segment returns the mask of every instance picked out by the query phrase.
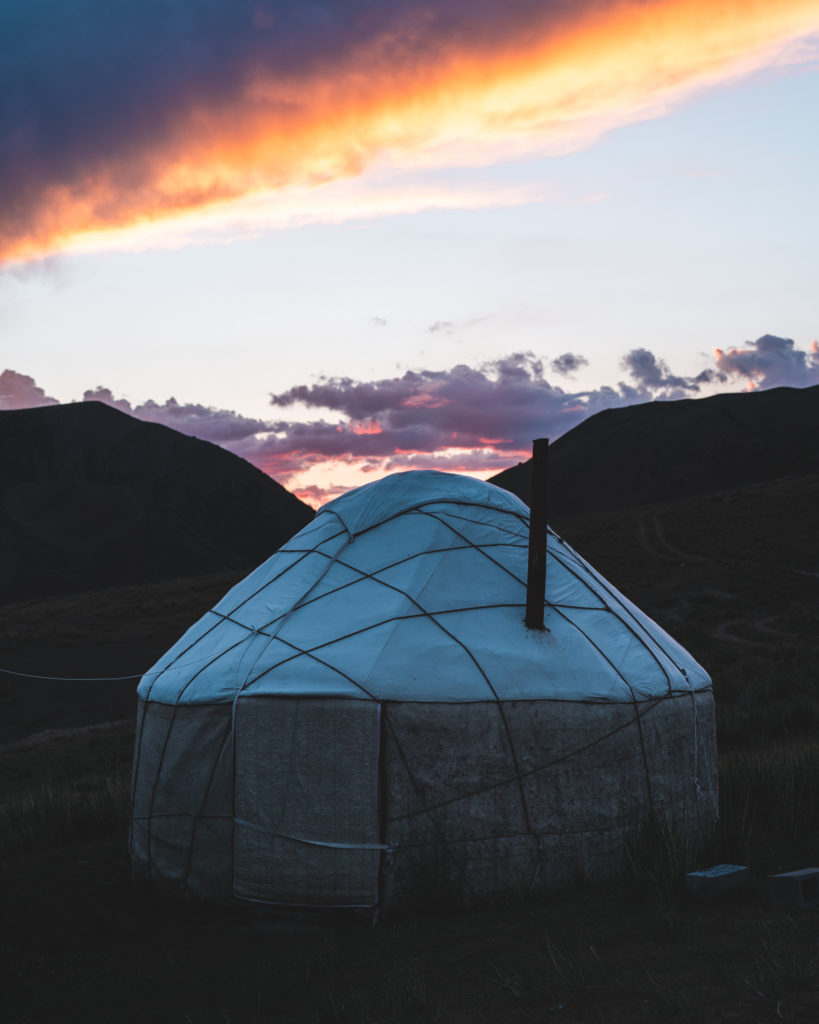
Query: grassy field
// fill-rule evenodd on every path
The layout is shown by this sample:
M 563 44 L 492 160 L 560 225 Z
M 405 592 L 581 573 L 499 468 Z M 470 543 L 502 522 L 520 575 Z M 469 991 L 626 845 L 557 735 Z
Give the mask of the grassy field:
M 567 520 L 553 525 L 591 562 L 687 646 L 712 673 L 718 705 L 722 821 L 706 858 L 751 865 L 754 884 L 731 903 L 712 907 L 693 904 L 680 891 L 684 861 L 671 836 L 647 832 L 631 851 L 632 870 L 612 883 L 547 894 L 517 891 L 485 907 L 420 912 L 371 924 L 363 919 L 218 912 L 135 888 L 130 884 L 126 840 L 132 727 L 127 722 L 0 748 L 0 835 L 3 996 L 3 1018 L 15 1021 L 163 1021 L 194 1024 L 325 1022 L 522 1022 L 806 1022 L 819 1020 L 819 909 L 789 913 L 773 908 L 765 879 L 770 872 L 819 865 L 819 540 L 815 527 L 819 477 L 802 479 L 670 505 Z M 222 577 L 98 595 L 8 610 L 3 629 L 6 645 L 48 634 L 83 646 L 100 623 L 115 637 L 128 640 L 135 629 L 148 640 L 169 622 L 180 632 L 233 581 Z

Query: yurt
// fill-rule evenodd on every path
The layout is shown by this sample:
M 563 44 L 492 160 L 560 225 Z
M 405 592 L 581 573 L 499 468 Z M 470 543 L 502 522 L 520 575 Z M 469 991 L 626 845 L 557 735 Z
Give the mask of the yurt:
M 709 676 L 681 646 L 616 590 L 555 533 L 548 531 L 543 629 L 525 624 L 530 510 L 512 494 L 476 479 L 435 472 L 406 472 L 357 489 L 325 505 L 311 522 L 192 626 L 140 681 L 130 850 L 135 874 L 207 899 L 302 907 L 388 907 L 445 883 L 467 900 L 516 887 L 560 885 L 580 878 L 602 879 L 620 870 L 625 843 L 652 815 L 663 820 L 691 841 L 714 825 L 717 804 L 713 698 Z

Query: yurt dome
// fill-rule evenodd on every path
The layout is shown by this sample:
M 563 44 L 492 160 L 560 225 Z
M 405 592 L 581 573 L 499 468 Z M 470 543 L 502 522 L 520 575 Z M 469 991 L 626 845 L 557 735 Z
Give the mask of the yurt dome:
M 577 877 L 603 878 L 619 869 L 625 839 L 651 815 L 661 815 L 691 839 L 709 827 L 717 816 L 713 703 L 709 676 L 686 651 L 596 572 L 552 531 L 548 531 L 544 630 L 524 626 L 530 510 L 511 493 L 477 480 L 438 472 L 407 472 L 355 489 L 323 507 L 312 522 L 233 589 L 174 645 L 140 683 L 131 844 L 135 872 L 206 897 L 303 906 L 379 906 L 409 897 L 434 863 L 467 898 L 523 884 L 559 884 Z

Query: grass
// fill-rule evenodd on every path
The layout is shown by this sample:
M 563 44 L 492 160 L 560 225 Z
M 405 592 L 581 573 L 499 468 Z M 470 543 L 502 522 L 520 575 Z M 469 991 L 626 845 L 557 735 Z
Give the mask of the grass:
M 819 833 L 819 793 L 816 782 L 819 777 L 819 741 L 814 739 L 788 745 L 777 744 L 760 750 L 730 750 L 720 757 L 720 854 L 726 859 L 748 863 L 760 873 L 773 873 L 805 866 L 805 859 L 819 862 L 817 844 Z
M 808 942 L 791 917 L 784 928 L 774 932 L 766 928 L 761 933 L 760 949 L 755 961 L 755 972 L 753 980 L 766 992 L 769 998 L 781 1001 L 788 993 L 814 989 L 819 981 L 819 939 Z
M 129 776 L 132 763 L 135 727 L 133 722 L 124 722 L 57 733 L 44 742 L 38 737 L 0 749 L 0 806 L 45 785 L 57 785 L 67 782 L 80 786 L 92 787 L 112 776 Z
M 651 817 L 646 820 L 641 830 L 627 841 L 625 853 L 625 880 L 628 890 L 635 900 L 653 905 L 660 913 L 669 929 L 673 931 L 677 924 L 680 899 L 683 889 L 685 872 L 697 865 L 701 851 L 688 848 L 674 829 L 666 820 Z
M 524 891 L 471 910 L 440 903 L 435 914 L 407 911 L 374 927 L 336 919 L 281 923 L 252 913 L 219 911 L 131 886 L 126 844 L 127 788 L 121 748 L 129 742 L 125 730 L 103 730 L 16 752 L 25 765 L 17 793 L 8 777 L 0 818 L 4 859 L 2 903 L 5 927 L 0 945 L 15 980 L 4 996 L 10 1021 L 164 1021 L 180 1024 L 338 1024 L 549 1022 L 713 1021 L 812 1022 L 819 1011 L 817 912 L 789 915 L 771 907 L 763 875 L 819 861 L 817 807 L 810 783 L 819 777 L 819 743 L 809 740 L 760 748 L 739 744 L 721 755 L 721 829 L 709 861 L 751 862 L 757 881 L 737 902 L 713 908 L 689 904 L 681 882 L 692 857 L 665 823 L 649 822 L 628 848 L 629 872 L 619 881 L 547 894 Z M 445 861 L 426 866 L 436 886 L 451 868 Z M 46 777 L 56 763 L 60 779 Z
M 219 600 L 245 574 L 232 571 L 199 577 L 73 594 L 3 606 L 3 614 L 0 618 L 0 647 L 6 647 L 31 641 L 64 647 L 87 643 L 92 636 L 97 642 L 108 643 L 152 637 L 158 629 L 178 635 Z
M 373 926 L 335 923 L 280 928 L 134 889 L 129 885 L 125 848 L 121 841 L 95 842 L 21 862 L 7 876 L 2 947 L 15 982 L 3 992 L 8 1020 L 210 1022 L 352 1022 L 368 1024 L 407 1022 L 515 1022 L 737 1021 L 814 1020 L 817 1006 L 815 914 L 793 917 L 772 911 L 762 893 L 752 891 L 741 904 L 715 909 L 679 904 L 673 930 L 651 901 L 634 902 L 622 886 L 587 886 L 550 896 L 532 896 L 526 908 L 501 904 L 427 918 L 404 916 Z
M 0 806 L 0 867 L 25 855 L 58 849 L 75 843 L 122 835 L 127 831 L 130 813 L 130 779 L 123 775 L 113 775 L 85 785 L 75 781 L 41 784 L 38 788 L 8 800 Z

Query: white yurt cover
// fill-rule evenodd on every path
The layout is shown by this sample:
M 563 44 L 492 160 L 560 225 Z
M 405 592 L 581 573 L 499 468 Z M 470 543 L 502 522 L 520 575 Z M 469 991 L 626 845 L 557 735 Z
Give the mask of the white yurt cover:
M 233 703 L 241 696 L 334 697 L 384 701 L 445 702 L 540 699 L 593 702 L 626 702 L 710 690 L 710 677 L 684 649 L 604 579 L 550 529 L 548 534 L 545 631 L 524 628 L 529 509 L 511 493 L 476 479 L 430 471 L 400 473 L 349 492 L 323 507 L 313 521 L 232 590 L 170 649 L 139 684 L 140 699 L 171 705 Z

